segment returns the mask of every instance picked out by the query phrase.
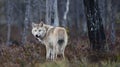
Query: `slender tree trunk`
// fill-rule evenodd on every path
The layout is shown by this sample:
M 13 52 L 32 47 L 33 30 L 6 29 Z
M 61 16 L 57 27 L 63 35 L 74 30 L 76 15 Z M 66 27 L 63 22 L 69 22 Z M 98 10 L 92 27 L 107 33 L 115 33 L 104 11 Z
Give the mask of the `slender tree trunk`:
M 12 15 L 13 13 L 12 14 L 13 10 L 12 2 L 10 0 L 6 0 L 6 12 L 7 18 L 6 16 L 7 20 L 6 18 L 7 22 L 7 28 L 8 26 L 7 30 L 8 28 L 7 33 L 7 45 L 10 45 L 10 41 L 11 29 L 11 23 L 13 19 Z
M 58 13 L 58 5 L 57 7 L 58 3 L 57 5 L 57 0 L 46 0 L 46 22 L 47 24 L 55 26 L 59 26 L 59 22 Z
M 26 6 L 25 17 L 24 22 L 24 26 L 22 39 L 22 43 L 25 44 L 27 41 L 27 36 L 28 30 L 28 26 L 30 14 L 30 0 L 25 0 Z
M 46 19 L 43 19 L 43 13 L 41 12 L 45 9 L 40 9 L 43 8 L 42 4 L 40 4 L 44 2 L 40 0 L 38 8 L 39 10 L 40 22 L 42 19 L 42 21 Z
M 102 21 L 105 29 L 105 25 L 107 21 L 106 20 L 107 17 L 106 16 L 107 12 L 106 14 L 107 5 L 106 1 L 108 0 L 98 0 L 99 3 L 97 4 L 99 4 L 100 14 L 102 18 Z
M 110 49 L 112 49 L 115 44 L 115 38 L 116 40 L 115 33 L 115 16 L 116 10 L 116 6 L 113 6 L 112 1 L 113 0 L 109 0 L 109 8 L 110 6 L 109 11 L 110 17 L 109 15 L 110 23 L 109 27 L 110 29 L 110 44 L 111 42 L 110 46 L 111 45 Z
M 97 51 L 104 51 L 104 50 L 105 46 L 104 48 L 106 41 L 106 39 L 104 31 L 103 25 L 100 14 L 98 6 L 98 0 L 84 0 L 84 3 L 86 15 L 87 21 L 88 33 L 90 42 L 90 46 L 92 50 Z
M 51 14 L 52 6 L 53 2 L 52 4 L 51 1 L 54 2 L 51 0 L 46 0 L 46 23 L 50 25 L 51 25 Z
M 7 26 L 8 26 L 8 32 L 7 32 L 7 45 L 10 45 L 10 35 L 11 35 L 11 23 L 10 22 L 7 23 Z M 8 20 L 9 21 L 9 20 Z
M 87 23 L 85 14 L 84 7 L 83 0 L 82 1 L 82 5 L 83 11 L 82 12 L 83 16 L 82 23 L 83 21 L 82 25 L 83 31 L 83 35 L 86 36 L 87 34 Z
M 46 0 L 46 20 L 45 18 L 47 25 L 49 21 L 48 19 L 49 17 L 48 18 L 49 13 L 47 12 L 49 12 L 49 8 L 48 4 L 49 2 L 48 1 L 50 0 Z
M 80 13 L 81 13 L 80 9 L 78 9 L 80 5 L 81 0 L 75 0 L 75 2 L 74 3 L 76 8 L 75 9 L 76 19 L 75 24 L 76 28 L 76 35 L 77 37 L 80 36 L 80 31 L 81 33 L 80 29 L 81 31 L 81 26 L 80 22 L 81 24 L 80 20 L 83 18 L 80 18 Z M 79 30 L 78 32 L 77 30 L 78 28 Z M 82 9 L 82 8 L 81 7 L 81 9 Z
M 32 6 L 32 13 L 33 15 L 32 18 L 33 16 L 32 21 L 37 22 L 39 22 L 40 18 L 40 0 L 34 0 L 31 2 Z M 42 9 L 41 8 L 41 10 L 42 10 Z
M 66 11 L 64 13 L 63 19 L 62 26 L 66 27 L 68 23 L 67 22 L 67 15 L 69 11 L 70 0 L 67 0 L 66 7 Z
M 59 22 L 58 13 L 58 3 L 57 5 L 58 0 L 54 0 L 54 26 L 59 26 Z

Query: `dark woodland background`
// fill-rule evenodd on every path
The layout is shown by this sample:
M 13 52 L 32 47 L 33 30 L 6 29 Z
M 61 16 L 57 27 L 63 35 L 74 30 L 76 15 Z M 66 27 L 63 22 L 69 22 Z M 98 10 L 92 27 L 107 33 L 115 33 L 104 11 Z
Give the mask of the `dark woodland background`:
M 102 67 L 106 66 L 108 67 L 112 65 L 114 65 L 111 67 L 115 67 L 120 65 L 119 60 L 120 62 L 120 9 L 120 1 L 118 0 L 0 0 L 0 65 L 3 67 L 41 67 L 42 64 L 44 66 L 42 67 L 47 67 L 51 66 L 52 67 L 56 67 L 56 65 L 59 67 L 83 67 L 81 66 L 87 67 L 91 65 L 85 63 L 89 62 L 92 63 L 90 62 L 98 63 L 98 67 L 102 64 Z M 60 26 L 65 27 L 68 33 L 69 37 L 69 41 L 65 51 L 66 61 L 61 61 L 54 63 L 50 63 L 50 64 L 45 62 L 45 47 L 36 39 L 35 39 L 31 33 L 31 28 L 32 30 L 31 24 L 32 22 L 36 23 L 40 23 L 40 21 L 44 21 L 44 23 L 49 24 L 55 26 Z M 111 64 L 112 62 L 116 62 L 115 64 Z M 93 30 L 95 32 L 90 32 Z

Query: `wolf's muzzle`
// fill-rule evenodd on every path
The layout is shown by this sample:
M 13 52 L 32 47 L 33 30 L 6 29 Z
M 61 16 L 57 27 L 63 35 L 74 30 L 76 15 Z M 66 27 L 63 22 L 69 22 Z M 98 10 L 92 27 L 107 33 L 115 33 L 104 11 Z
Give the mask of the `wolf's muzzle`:
M 36 38 L 42 39 L 42 37 L 38 35 L 35 35 Z
M 40 36 L 36 35 L 37 38 Z

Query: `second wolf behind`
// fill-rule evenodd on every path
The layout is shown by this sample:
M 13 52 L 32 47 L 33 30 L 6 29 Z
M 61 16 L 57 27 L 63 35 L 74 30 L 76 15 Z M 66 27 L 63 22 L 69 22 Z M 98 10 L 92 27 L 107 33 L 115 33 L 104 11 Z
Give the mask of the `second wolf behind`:
M 32 34 L 42 43 L 46 46 L 46 59 L 51 59 L 52 60 L 56 59 L 59 54 L 62 54 L 63 58 L 65 58 L 64 54 L 65 48 L 67 45 L 68 40 L 68 36 L 66 31 L 65 28 L 61 27 L 56 27 L 49 25 L 47 25 L 42 22 L 38 24 L 32 23 Z

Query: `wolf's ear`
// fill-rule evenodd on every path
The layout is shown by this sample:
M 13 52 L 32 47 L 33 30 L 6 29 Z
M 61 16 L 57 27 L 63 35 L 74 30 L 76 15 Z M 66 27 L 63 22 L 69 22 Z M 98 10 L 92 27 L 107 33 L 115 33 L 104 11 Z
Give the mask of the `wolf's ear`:
M 39 25 L 42 27 L 43 27 L 44 23 L 42 20 Z
M 33 21 L 32 24 L 32 28 L 36 27 L 36 25 Z

